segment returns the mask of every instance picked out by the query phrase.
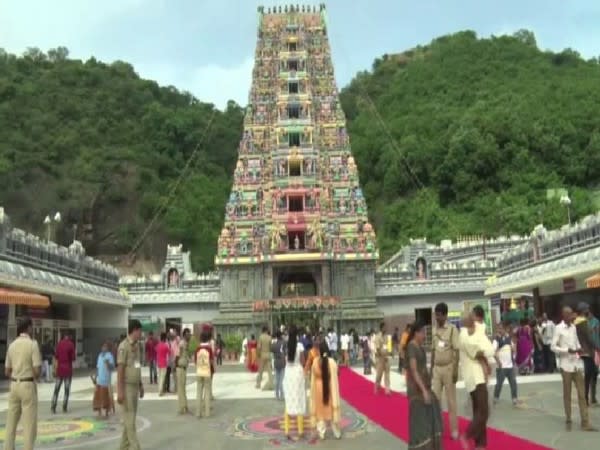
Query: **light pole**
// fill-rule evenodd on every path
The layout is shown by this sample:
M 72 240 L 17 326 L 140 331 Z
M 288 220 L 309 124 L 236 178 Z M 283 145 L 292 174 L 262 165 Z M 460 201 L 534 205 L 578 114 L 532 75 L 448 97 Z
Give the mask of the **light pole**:
M 56 225 L 61 222 L 61 216 L 60 212 L 56 212 L 54 216 L 51 219 L 50 215 L 45 216 L 44 222 L 43 222 L 46 227 L 47 234 L 46 238 L 47 242 L 50 242 L 52 235 Z
M 571 200 L 568 195 L 569 194 L 565 194 L 560 197 L 560 204 L 566 207 L 567 211 L 568 221 L 569 225 L 571 225 L 571 219 L 570 210 Z

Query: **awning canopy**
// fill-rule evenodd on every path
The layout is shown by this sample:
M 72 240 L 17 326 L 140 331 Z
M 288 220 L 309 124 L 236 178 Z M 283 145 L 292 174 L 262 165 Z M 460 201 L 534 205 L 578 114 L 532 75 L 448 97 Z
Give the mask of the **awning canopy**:
M 589 289 L 596 288 L 600 288 L 600 273 L 598 273 L 590 277 L 585 280 L 586 284 L 586 287 Z
M 43 308 L 48 308 L 50 305 L 50 301 L 49 297 L 44 295 L 20 291 L 4 288 L 0 288 L 0 304 L 5 304 L 20 305 Z

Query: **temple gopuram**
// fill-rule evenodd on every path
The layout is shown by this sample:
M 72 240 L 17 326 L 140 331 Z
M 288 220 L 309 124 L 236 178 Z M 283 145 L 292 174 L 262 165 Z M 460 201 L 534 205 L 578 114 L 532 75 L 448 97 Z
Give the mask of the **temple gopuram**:
M 215 262 L 220 277 L 220 309 L 214 324 L 222 328 L 241 329 L 260 323 L 300 323 L 315 326 L 334 326 L 344 321 L 344 327 L 356 326 L 362 329 L 376 325 L 383 316 L 376 306 L 375 289 L 375 273 L 378 256 L 375 233 L 367 217 L 367 209 L 350 143 L 335 81 L 327 30 L 325 6 L 294 6 L 258 9 L 258 35 L 253 76 L 232 190 L 226 206 L 225 223 L 218 242 L 218 252 Z

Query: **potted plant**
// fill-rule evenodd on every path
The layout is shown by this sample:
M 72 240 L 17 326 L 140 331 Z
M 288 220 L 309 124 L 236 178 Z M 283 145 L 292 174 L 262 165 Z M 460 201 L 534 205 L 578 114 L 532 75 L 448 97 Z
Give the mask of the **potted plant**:
M 239 357 L 243 340 L 241 336 L 237 335 L 233 335 L 232 341 L 233 347 L 233 351 L 234 359 L 235 361 L 239 361 Z
M 227 353 L 227 358 L 230 360 L 237 360 L 242 344 L 242 340 L 240 336 L 233 334 L 224 337 L 225 350 Z

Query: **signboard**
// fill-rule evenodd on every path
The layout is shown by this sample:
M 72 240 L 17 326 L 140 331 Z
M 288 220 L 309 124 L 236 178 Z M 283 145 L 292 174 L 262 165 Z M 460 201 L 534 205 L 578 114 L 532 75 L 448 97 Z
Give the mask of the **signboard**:
M 462 315 L 462 311 L 449 311 L 448 314 L 448 322 L 454 325 L 459 329 L 461 328 Z
M 573 278 L 565 278 L 567 279 L 563 279 L 563 291 L 566 292 L 572 292 L 576 291 L 576 280 Z
M 339 305 L 341 301 L 339 297 L 331 296 L 306 296 L 304 297 L 287 297 L 270 300 L 265 300 L 255 301 L 253 304 L 253 312 L 266 311 L 271 309 L 275 310 L 288 309 L 292 308 L 296 309 L 317 308 L 317 309 L 322 308 L 335 307 Z
M 491 302 L 491 306 L 494 307 L 496 306 L 499 307 L 501 306 L 502 302 L 501 294 L 496 294 L 490 298 Z

